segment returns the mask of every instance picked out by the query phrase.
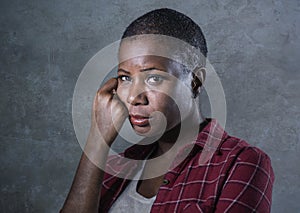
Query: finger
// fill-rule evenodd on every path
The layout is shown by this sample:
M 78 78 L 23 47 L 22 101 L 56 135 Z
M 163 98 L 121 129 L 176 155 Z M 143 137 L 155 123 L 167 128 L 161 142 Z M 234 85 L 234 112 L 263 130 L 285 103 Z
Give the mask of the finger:
M 115 78 L 113 78 L 109 80 L 99 89 L 99 92 L 106 94 L 114 94 L 114 93 L 117 89 L 118 84 L 118 80 Z

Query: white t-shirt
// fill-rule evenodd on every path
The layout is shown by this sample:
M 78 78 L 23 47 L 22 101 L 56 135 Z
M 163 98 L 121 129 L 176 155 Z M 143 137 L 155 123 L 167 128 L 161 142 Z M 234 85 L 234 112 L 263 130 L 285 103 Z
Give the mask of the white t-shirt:
M 155 200 L 156 196 L 155 196 L 151 198 L 147 198 L 143 196 L 137 192 L 137 184 L 139 180 L 136 179 L 140 177 L 142 172 L 145 164 L 145 160 L 142 167 L 142 169 L 135 175 L 134 180 L 132 180 L 126 188 L 113 204 L 109 211 L 111 213 L 129 213 L 127 212 L 134 213 L 146 213 L 150 212 L 152 206 Z

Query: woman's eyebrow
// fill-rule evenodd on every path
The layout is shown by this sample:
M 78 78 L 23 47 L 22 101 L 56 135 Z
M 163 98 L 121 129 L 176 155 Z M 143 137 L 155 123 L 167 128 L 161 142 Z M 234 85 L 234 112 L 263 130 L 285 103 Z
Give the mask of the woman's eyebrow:
M 130 74 L 130 72 L 122 69 L 118 69 L 117 71 L 118 73 L 121 72 L 128 74 Z
M 149 68 L 141 69 L 140 71 L 142 72 L 146 71 L 150 71 L 154 70 L 163 71 L 165 72 L 165 70 L 155 67 L 151 67 Z
M 155 67 L 151 67 L 149 68 L 141 69 L 140 72 L 143 72 L 155 70 L 166 72 L 165 70 Z M 118 72 L 123 72 L 127 74 L 130 74 L 130 72 L 123 69 L 118 69 L 117 73 Z

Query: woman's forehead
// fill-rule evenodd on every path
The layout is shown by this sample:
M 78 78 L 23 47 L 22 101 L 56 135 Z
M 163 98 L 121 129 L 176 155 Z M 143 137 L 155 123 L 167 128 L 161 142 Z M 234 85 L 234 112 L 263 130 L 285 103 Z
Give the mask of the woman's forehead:
M 118 57 L 121 64 L 122 62 L 136 57 L 149 55 L 154 56 L 158 56 L 166 58 L 184 65 L 191 70 L 199 63 L 199 51 L 187 43 L 175 38 L 167 36 L 159 35 L 155 35 L 149 34 L 151 35 L 141 35 L 128 38 L 122 40 L 120 44 L 119 53 Z
M 175 52 L 172 52 L 170 48 L 168 47 L 166 43 L 163 42 L 159 43 L 156 41 L 152 39 L 144 38 L 137 38 L 133 40 L 126 40 L 121 42 L 119 52 L 119 60 L 120 62 L 125 61 L 131 58 L 135 58 L 141 56 L 160 56 L 166 58 L 173 58 Z
M 180 64 L 170 59 L 164 57 L 158 56 L 148 55 L 146 56 L 140 56 L 129 59 L 120 63 L 118 67 L 118 70 L 127 72 L 131 74 L 136 74 L 134 73 L 141 72 L 155 70 L 157 71 L 168 72 L 168 73 L 178 77 L 183 74 L 185 73 L 184 67 Z
M 163 69 L 165 69 L 174 63 L 172 60 L 164 57 L 158 56 L 148 55 L 144 55 L 146 56 L 139 56 L 132 58 L 128 59 L 124 61 L 119 64 L 119 67 L 134 67 L 142 69 L 145 69 L 152 66 Z

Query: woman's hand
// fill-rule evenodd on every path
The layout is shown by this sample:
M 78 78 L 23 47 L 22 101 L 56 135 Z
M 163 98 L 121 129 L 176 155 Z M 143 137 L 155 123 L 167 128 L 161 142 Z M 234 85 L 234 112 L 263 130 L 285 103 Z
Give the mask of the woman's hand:
M 61 212 L 98 212 L 99 208 L 99 202 L 102 183 L 107 156 L 109 151 L 109 147 L 113 142 L 128 115 L 127 109 L 120 100 L 119 100 L 114 91 L 117 89 L 118 83 L 117 79 L 111 79 L 98 90 L 93 102 L 91 126 L 89 136 L 74 179 L 72 186 Z
M 108 81 L 98 90 L 96 95 L 94 99 L 92 111 L 92 120 L 90 132 L 90 136 L 99 136 L 103 138 L 101 141 L 105 141 L 109 147 L 111 146 L 123 124 L 125 120 L 128 116 L 128 111 L 124 104 L 120 101 L 116 94 L 118 83 L 118 79 L 113 78 Z

